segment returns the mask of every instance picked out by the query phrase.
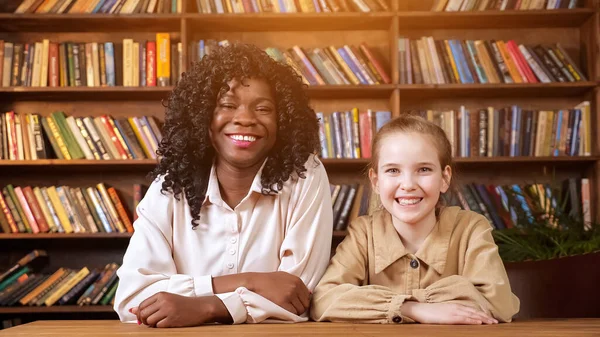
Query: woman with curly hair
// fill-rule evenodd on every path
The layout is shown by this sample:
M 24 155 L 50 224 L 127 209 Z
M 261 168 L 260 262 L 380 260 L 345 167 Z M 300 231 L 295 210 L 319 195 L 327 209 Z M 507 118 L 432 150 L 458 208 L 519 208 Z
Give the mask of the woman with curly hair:
M 318 124 L 299 76 L 290 66 L 277 62 L 254 45 L 234 44 L 218 49 L 195 64 L 182 78 L 168 99 L 163 139 L 158 150 L 161 160 L 152 175 L 155 179 L 137 208 L 138 218 L 134 224 L 135 230 L 118 273 L 120 281 L 114 307 L 121 320 L 156 327 L 192 326 L 207 323 L 258 323 L 268 319 L 292 322 L 305 321 L 311 293 L 324 272 L 330 257 L 332 226 L 332 209 L 328 177 L 322 165 L 314 154 L 319 149 Z

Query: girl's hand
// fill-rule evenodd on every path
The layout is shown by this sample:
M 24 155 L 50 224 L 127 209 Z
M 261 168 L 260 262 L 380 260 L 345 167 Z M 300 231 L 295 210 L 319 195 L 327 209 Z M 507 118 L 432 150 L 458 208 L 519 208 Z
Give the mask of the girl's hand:
M 420 323 L 431 324 L 469 324 L 473 325 L 488 324 L 498 324 L 497 320 L 480 311 L 464 305 L 452 303 L 431 303 L 405 302 L 402 306 L 402 314 Z
M 308 309 L 310 302 L 310 293 L 303 281 L 298 277 L 285 272 L 274 272 L 270 273 L 249 273 L 249 285 L 248 289 L 264 297 L 288 311 L 297 315 L 301 315 Z
M 153 327 L 161 328 L 197 326 L 202 324 L 215 322 L 219 316 L 219 312 L 224 312 L 230 317 L 226 308 L 219 298 L 214 296 L 198 297 L 187 297 L 165 292 L 161 292 L 152 296 L 145 300 L 137 307 L 130 309 L 130 312 L 137 316 L 138 324 L 144 324 Z

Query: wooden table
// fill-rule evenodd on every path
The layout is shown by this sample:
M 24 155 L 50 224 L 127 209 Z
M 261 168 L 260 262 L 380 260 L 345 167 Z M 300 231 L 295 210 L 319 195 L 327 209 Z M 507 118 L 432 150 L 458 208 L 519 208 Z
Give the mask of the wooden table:
M 558 319 L 555 320 L 517 321 L 512 323 L 487 326 L 449 326 L 410 324 L 405 325 L 385 324 L 387 325 L 373 324 L 317 323 L 311 322 L 295 324 L 248 324 L 232 326 L 215 325 L 191 328 L 169 329 L 156 329 L 134 324 L 124 324 L 117 321 L 39 321 L 0 331 L 0 336 L 23 337 L 43 336 L 62 337 L 137 336 L 151 337 L 166 336 L 224 336 L 255 336 L 259 337 L 270 336 L 342 336 L 346 337 L 359 336 L 434 336 L 438 337 L 457 336 L 463 337 L 478 336 L 492 337 L 499 336 L 524 337 L 581 336 L 600 336 L 600 319 Z

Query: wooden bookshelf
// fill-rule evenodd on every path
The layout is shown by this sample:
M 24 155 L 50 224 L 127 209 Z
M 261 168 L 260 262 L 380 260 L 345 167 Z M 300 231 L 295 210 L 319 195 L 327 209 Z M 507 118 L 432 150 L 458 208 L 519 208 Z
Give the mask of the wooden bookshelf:
M 173 40 L 183 42 L 183 58 L 189 60 L 187 45 L 200 39 L 239 40 L 267 47 L 289 48 L 294 45 L 313 47 L 347 44 L 357 45 L 364 41 L 380 55 L 392 77 L 392 84 L 382 85 L 312 86 L 307 89 L 315 111 L 329 112 L 351 108 L 389 110 L 394 118 L 409 109 L 456 108 L 461 105 L 473 107 L 519 105 L 525 107 L 554 109 L 569 108 L 584 100 L 591 101 L 593 140 L 592 157 L 517 157 L 455 158 L 461 179 L 486 182 L 493 180 L 515 183 L 530 179 L 547 179 L 570 177 L 589 177 L 592 192 L 591 207 L 595 219 L 600 221 L 600 134 L 600 86 L 600 60 L 598 56 L 600 17 L 598 1 L 583 0 L 585 7 L 571 10 L 456 12 L 428 12 L 433 0 L 392 0 L 392 11 L 381 13 L 247 14 L 209 15 L 196 13 L 194 1 L 184 1 L 183 14 L 133 15 L 19 15 L 0 13 L 0 39 L 23 42 L 38 41 L 45 37 L 55 41 L 92 41 L 121 43 L 124 37 L 147 41 L 155 32 L 170 32 Z M 589 81 L 565 83 L 529 84 L 481 84 L 407 85 L 399 83 L 398 40 L 400 36 L 412 38 L 431 36 L 437 39 L 512 39 L 527 44 L 560 42 L 587 75 Z M 164 121 L 164 109 L 161 104 L 173 87 L 70 87 L 62 88 L 0 87 L 0 106 L 3 110 L 46 115 L 57 110 L 78 116 L 97 116 L 108 113 L 118 117 L 152 115 Z M 156 164 L 156 160 L 117 160 L 101 161 L 52 159 L 32 161 L 0 161 L 0 185 L 55 185 L 88 186 L 102 181 L 122 193 L 129 211 L 133 211 L 131 185 L 135 183 L 149 184 L 147 174 Z M 0 234 L 0 271 L 13 263 L 30 249 L 38 247 L 49 250 L 51 268 L 66 265 L 73 267 L 94 263 L 93 267 L 122 258 L 130 234 Z M 323 159 L 331 184 L 366 183 L 367 159 Z M 92 306 L 86 307 L 61 306 L 46 308 L 0 308 L 0 314 L 33 314 L 83 312 L 91 314 L 113 312 L 109 306 Z M 334 231 L 333 238 L 336 244 L 345 236 L 346 231 Z

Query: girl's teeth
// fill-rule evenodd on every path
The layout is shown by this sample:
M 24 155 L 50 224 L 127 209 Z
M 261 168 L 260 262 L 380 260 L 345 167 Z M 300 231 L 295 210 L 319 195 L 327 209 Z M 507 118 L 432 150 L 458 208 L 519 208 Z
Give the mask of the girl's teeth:
M 400 205 L 412 205 L 416 204 L 422 200 L 420 199 L 400 199 L 399 202 Z

